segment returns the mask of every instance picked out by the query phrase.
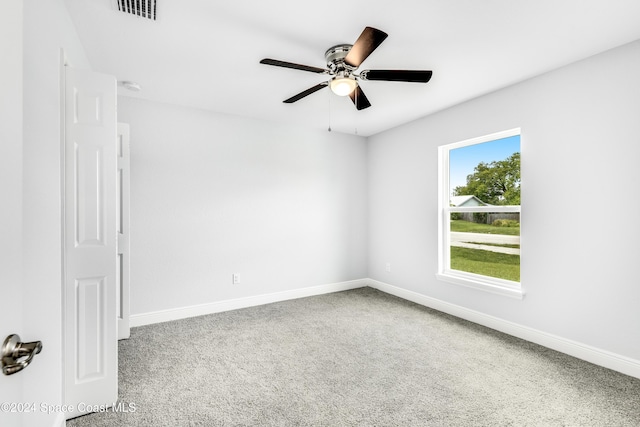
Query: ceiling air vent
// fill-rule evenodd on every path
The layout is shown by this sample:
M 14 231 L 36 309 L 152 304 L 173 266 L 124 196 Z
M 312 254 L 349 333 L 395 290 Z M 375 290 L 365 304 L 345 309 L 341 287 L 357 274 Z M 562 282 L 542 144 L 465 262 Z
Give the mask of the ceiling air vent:
M 134 15 L 138 17 L 149 19 L 155 21 L 157 18 L 156 11 L 156 0 L 115 0 L 118 10 L 128 14 Z

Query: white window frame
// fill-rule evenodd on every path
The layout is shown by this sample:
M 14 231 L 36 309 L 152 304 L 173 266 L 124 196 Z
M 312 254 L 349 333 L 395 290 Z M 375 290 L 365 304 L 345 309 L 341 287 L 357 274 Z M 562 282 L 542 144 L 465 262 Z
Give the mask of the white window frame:
M 449 158 L 449 152 L 455 149 L 518 135 L 521 135 L 521 128 L 512 129 L 445 145 L 438 147 L 439 165 L 439 171 L 438 184 L 439 188 L 438 209 L 439 214 L 438 239 L 439 254 L 437 279 L 451 283 L 501 295 L 521 299 L 525 296 L 521 283 L 457 270 L 450 269 L 450 214 L 456 212 L 521 212 L 521 206 L 490 206 L 450 207 Z

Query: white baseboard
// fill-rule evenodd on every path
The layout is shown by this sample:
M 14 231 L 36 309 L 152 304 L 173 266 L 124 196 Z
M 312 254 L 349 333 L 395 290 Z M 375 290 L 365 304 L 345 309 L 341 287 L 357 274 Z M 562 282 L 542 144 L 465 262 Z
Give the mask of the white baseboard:
M 359 279 L 356 280 L 334 283 L 286 291 L 215 302 L 179 308 L 132 315 L 130 317 L 130 326 L 134 327 L 164 322 L 198 316 L 245 308 L 282 301 L 342 291 L 364 287 L 368 286 L 368 279 Z
M 622 373 L 640 379 L 640 361 L 551 334 L 450 303 L 372 279 L 354 280 L 241 298 L 160 311 L 131 315 L 130 326 L 134 327 L 238 309 L 288 300 L 359 288 L 368 286 L 384 292 L 416 303 L 502 332 Z
M 543 346 L 618 372 L 640 379 L 640 361 L 623 356 L 531 328 L 440 300 L 382 282 L 370 279 L 367 282 L 368 286 L 390 294 L 416 303 L 505 333 Z
M 53 427 L 66 427 L 66 414 L 63 412 L 59 412 L 61 413 L 58 413 L 54 422 Z

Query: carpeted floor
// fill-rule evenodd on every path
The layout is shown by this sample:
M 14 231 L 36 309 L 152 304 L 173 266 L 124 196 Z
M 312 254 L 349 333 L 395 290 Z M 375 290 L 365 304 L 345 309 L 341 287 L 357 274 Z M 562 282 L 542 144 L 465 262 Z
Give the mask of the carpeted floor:
M 136 328 L 132 330 L 131 338 L 119 343 L 119 407 L 129 410 L 88 415 L 68 421 L 68 427 L 131 426 L 596 426 L 640 426 L 640 380 L 611 371 L 548 349 L 400 299 L 369 288 L 353 290 Z

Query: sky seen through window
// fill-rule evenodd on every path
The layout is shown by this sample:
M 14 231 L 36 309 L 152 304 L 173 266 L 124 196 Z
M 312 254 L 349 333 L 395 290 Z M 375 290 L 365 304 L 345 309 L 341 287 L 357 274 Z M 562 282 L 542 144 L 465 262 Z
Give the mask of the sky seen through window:
M 458 148 L 449 151 L 449 194 L 451 195 L 456 187 L 466 185 L 466 181 L 467 175 L 473 174 L 475 167 L 481 162 L 489 163 L 493 161 L 497 161 L 506 159 L 514 153 L 520 152 L 520 135 L 513 136 Z

